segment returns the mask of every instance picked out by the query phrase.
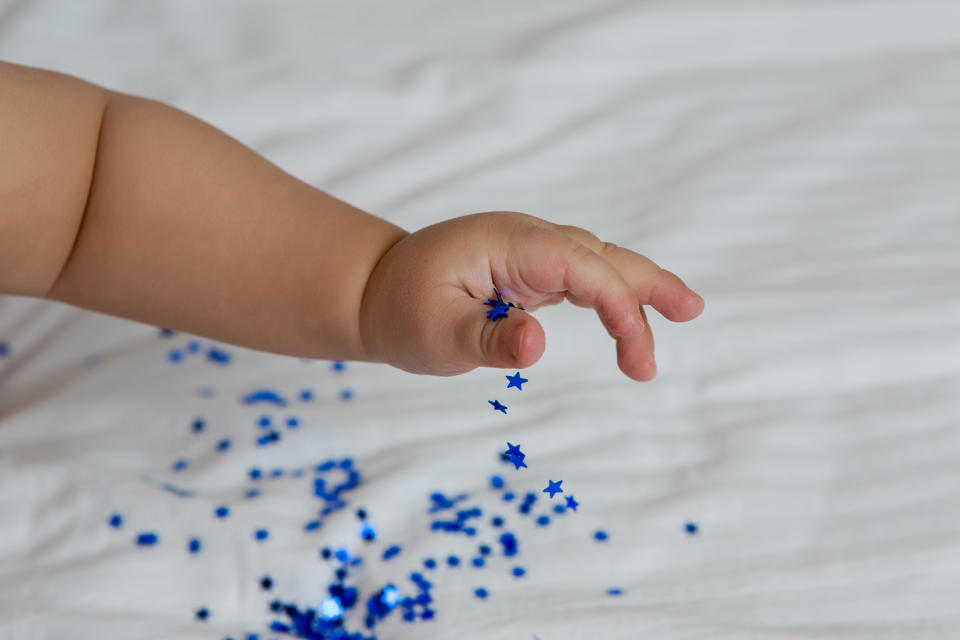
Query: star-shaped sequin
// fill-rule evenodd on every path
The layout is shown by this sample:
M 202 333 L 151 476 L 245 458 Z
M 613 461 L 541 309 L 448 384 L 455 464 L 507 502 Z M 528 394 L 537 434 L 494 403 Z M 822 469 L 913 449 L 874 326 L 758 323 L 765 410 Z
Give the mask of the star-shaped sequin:
M 511 302 L 504 302 L 498 289 L 494 289 L 497 300 L 489 299 L 483 304 L 493 307 L 491 310 L 487 311 L 487 318 L 495 322 L 501 318 L 506 318 L 509 308 L 517 307 Z
M 515 387 L 519 390 L 522 390 L 522 384 L 528 382 L 528 380 L 520 376 L 519 371 L 512 376 L 505 376 L 509 382 L 507 388 Z
M 579 503 L 575 500 L 573 495 L 571 495 L 566 497 L 566 504 L 567 508 L 575 512 L 576 512 L 579 505 Z
M 508 449 L 505 453 L 509 462 L 514 464 L 516 469 L 518 470 L 522 467 L 526 468 L 527 466 L 524 461 L 525 455 L 520 449 L 520 445 L 514 445 L 508 442 Z
M 562 493 L 563 491 L 561 487 L 562 481 L 556 481 L 549 480 L 548 485 L 542 492 L 548 493 L 550 498 L 552 498 L 558 493 Z
M 487 400 L 492 405 L 494 410 L 500 411 L 506 415 L 507 406 L 503 405 L 496 400 Z

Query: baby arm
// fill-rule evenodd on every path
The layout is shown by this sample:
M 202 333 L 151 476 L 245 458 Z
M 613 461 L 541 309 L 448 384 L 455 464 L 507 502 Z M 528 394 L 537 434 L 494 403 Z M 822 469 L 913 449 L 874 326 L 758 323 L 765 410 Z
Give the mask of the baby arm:
M 655 376 L 652 337 L 641 305 L 650 305 L 672 321 L 687 321 L 700 314 L 704 302 L 677 277 L 641 255 L 602 241 L 583 229 L 556 225 L 525 214 L 504 212 L 477 214 L 445 221 L 412 234 L 349 205 L 290 176 L 223 133 L 169 106 L 105 90 L 63 75 L 0 63 L 0 291 L 44 297 L 254 348 L 305 357 L 380 361 L 417 373 L 452 375 L 480 366 L 525 367 L 539 359 L 546 343 L 542 328 L 528 311 L 564 300 L 594 308 L 616 344 L 619 368 L 637 381 Z M 496 288 L 527 310 L 512 309 L 506 319 L 487 321 L 482 304 Z
M 364 359 L 357 321 L 364 286 L 377 261 L 407 232 L 297 180 L 223 133 L 169 106 L 106 90 L 61 74 L 0 63 L 0 291 L 49 298 L 162 326 L 167 326 L 254 348 L 307 357 Z

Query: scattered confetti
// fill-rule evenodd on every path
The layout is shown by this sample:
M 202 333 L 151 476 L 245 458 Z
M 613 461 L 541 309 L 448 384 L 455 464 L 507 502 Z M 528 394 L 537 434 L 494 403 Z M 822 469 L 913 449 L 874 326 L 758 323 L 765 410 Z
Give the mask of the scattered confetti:
M 201 551 L 202 545 L 200 538 L 193 538 L 188 541 L 188 549 L 189 553 L 193 554 L 197 554 Z
M 507 407 L 496 400 L 488 400 L 488 403 L 492 405 L 494 410 L 502 412 L 505 415 Z
M 201 418 L 196 418 L 192 424 L 192 429 L 194 433 L 200 433 L 204 431 L 205 427 L 205 421 Z
M 517 566 L 512 569 L 512 573 L 514 577 L 522 577 L 526 574 L 526 570 L 523 567 Z
M 344 361 L 333 361 L 331 365 L 331 370 L 337 373 L 341 373 L 345 371 L 346 366 Z
M 572 494 L 566 497 L 566 508 L 576 512 L 579 505 L 579 503 L 575 500 Z M 556 505 L 559 506 L 561 505 Z
M 231 446 L 231 440 L 227 438 L 220 440 L 217 444 L 217 450 L 221 452 L 227 451 Z
M 686 523 L 684 528 L 686 532 L 690 535 L 694 535 L 698 533 L 699 529 L 697 524 L 691 521 Z
M 482 587 L 474 589 L 474 593 L 477 598 L 482 600 L 487 598 L 489 594 L 487 590 Z
M 196 619 L 199 621 L 205 621 L 209 618 L 210 614 L 208 609 L 204 607 L 205 608 L 198 609 L 195 613 Z
M 341 401 L 348 401 L 352 399 L 355 393 L 350 389 L 342 389 L 339 396 Z
M 178 472 L 184 470 L 188 465 L 188 460 L 182 458 L 175 461 L 171 466 L 171 467 L 174 472 Z
M 220 505 L 215 509 L 214 513 L 215 517 L 220 518 L 218 519 L 223 519 L 229 516 L 230 511 L 228 506 L 224 505 Z
M 273 580 L 268 576 L 264 576 L 260 581 L 260 585 L 263 590 L 268 591 L 272 589 L 273 585 Z
M 522 390 L 522 384 L 528 382 L 528 380 L 520 376 L 519 372 L 516 372 L 514 376 L 505 376 L 509 382 L 506 388 L 516 387 L 518 390 Z
M 257 541 L 262 542 L 268 539 L 269 535 L 269 531 L 265 529 L 257 529 L 254 533 L 254 537 Z
M 594 533 L 594 539 L 600 542 L 603 542 L 609 539 L 609 535 L 603 530 L 599 530 Z
M 619 596 L 623 593 L 622 589 L 618 588 L 611 588 L 607 590 L 607 594 L 613 596 Z
M 113 528 L 118 529 L 122 527 L 123 523 L 123 517 L 120 513 L 115 513 L 110 516 L 108 522 L 109 526 Z

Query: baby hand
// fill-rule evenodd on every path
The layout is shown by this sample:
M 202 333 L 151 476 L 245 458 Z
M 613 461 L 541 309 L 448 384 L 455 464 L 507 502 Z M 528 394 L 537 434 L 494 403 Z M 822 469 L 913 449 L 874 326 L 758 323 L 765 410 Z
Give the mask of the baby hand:
M 617 346 L 618 366 L 630 378 L 646 382 L 656 375 L 653 340 L 642 305 L 650 305 L 671 321 L 689 321 L 702 313 L 704 301 L 677 277 L 641 255 L 601 240 L 582 228 L 558 225 L 521 213 L 495 212 L 464 216 L 429 226 L 402 239 L 385 254 L 368 280 L 360 313 L 360 334 L 368 357 L 414 373 L 457 376 L 479 366 L 522 369 L 535 363 L 543 354 L 546 339 L 540 323 L 528 312 L 566 299 L 579 306 L 593 307 Z M 494 296 L 496 288 L 504 298 L 526 309 L 511 308 L 507 318 L 489 321 L 483 302 Z

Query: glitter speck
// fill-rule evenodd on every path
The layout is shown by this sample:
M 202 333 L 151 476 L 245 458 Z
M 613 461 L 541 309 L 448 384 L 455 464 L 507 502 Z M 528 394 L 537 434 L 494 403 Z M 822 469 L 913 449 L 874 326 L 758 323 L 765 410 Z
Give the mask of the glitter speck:
M 517 578 L 522 577 L 524 576 L 526 572 L 524 568 L 519 566 L 512 568 L 512 575 Z
M 222 519 L 227 517 L 230 512 L 229 508 L 225 505 L 220 505 L 215 509 L 214 514 L 216 518 Z
M 460 565 L 460 560 L 458 556 L 454 555 L 450 555 L 447 559 L 448 566 L 452 567 L 456 567 Z
M 474 594 L 479 599 L 486 599 L 489 595 L 487 589 L 480 587 L 475 589 Z
M 113 528 L 118 529 L 122 527 L 123 521 L 123 517 L 120 513 L 115 513 L 110 516 L 108 522 L 109 526 Z
M 200 552 L 202 546 L 200 538 L 191 538 L 188 543 L 188 551 L 192 554 L 196 554 Z
M 204 607 L 196 611 L 195 615 L 198 621 L 206 621 L 209 617 L 210 614 L 208 609 Z
M 269 535 L 269 531 L 265 529 L 257 529 L 254 533 L 254 537 L 257 541 L 262 542 L 268 539 Z
M 597 530 L 594 534 L 594 539 L 600 542 L 606 541 L 609 537 L 605 531 L 601 530 Z
M 139 534 L 136 540 L 136 544 L 140 546 L 152 546 L 156 544 L 159 540 L 157 534 L 150 532 L 144 532 Z
M 698 533 L 699 529 L 698 525 L 692 521 L 685 524 L 685 531 L 690 535 L 694 535 Z

